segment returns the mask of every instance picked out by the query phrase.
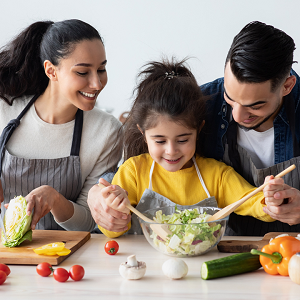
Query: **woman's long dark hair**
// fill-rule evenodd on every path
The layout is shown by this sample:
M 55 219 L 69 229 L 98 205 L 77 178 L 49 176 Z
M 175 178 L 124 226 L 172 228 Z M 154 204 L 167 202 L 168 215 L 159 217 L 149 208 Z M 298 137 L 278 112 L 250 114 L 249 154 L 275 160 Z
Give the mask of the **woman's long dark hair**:
M 0 54 L 0 97 L 9 104 L 11 105 L 14 99 L 21 96 L 26 95 L 42 94 L 45 90 L 48 84 L 49 80 L 44 71 L 43 62 L 48 59 L 53 65 L 58 65 L 61 59 L 69 56 L 74 49 L 76 44 L 84 40 L 100 39 L 103 42 L 101 37 L 96 29 L 90 25 L 80 20 L 72 19 L 59 22 L 45 21 L 36 22 L 30 25 L 8 44 L 1 49 Z
M 200 89 L 195 78 L 186 64 L 186 59 L 177 63 L 174 58 L 170 61 L 165 59 L 161 62 L 151 62 L 145 65 L 143 70 L 139 73 L 138 77 L 140 81 L 134 92 L 135 97 L 132 108 L 124 124 L 124 159 L 144 153 L 148 153 L 148 148 L 143 135 L 137 127 L 138 124 L 143 133 L 148 129 L 152 128 L 157 124 L 157 119 L 160 115 L 167 116 L 171 120 L 182 124 L 187 127 L 195 129 L 199 132 L 205 116 L 205 101 Z M 196 152 L 200 154 L 200 145 L 197 139 Z

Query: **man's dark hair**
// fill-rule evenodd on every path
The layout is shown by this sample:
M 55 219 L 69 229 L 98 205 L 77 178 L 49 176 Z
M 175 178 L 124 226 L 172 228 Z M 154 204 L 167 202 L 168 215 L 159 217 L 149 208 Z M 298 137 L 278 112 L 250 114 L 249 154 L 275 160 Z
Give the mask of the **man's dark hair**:
M 259 83 L 271 80 L 271 88 L 273 92 L 278 86 L 289 74 L 293 63 L 293 53 L 295 49 L 295 45 L 293 39 L 284 32 L 262 22 L 255 21 L 248 24 L 234 37 L 233 42 L 228 52 L 225 66 L 229 61 L 230 63 L 231 70 L 238 81 L 246 83 Z

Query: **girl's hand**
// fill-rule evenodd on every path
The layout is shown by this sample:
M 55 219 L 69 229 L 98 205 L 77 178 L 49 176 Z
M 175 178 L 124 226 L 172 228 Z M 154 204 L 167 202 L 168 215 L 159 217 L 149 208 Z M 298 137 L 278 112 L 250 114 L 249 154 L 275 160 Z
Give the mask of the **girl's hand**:
M 27 215 L 30 215 L 34 209 L 31 226 L 31 229 L 35 229 L 35 227 L 39 220 L 44 216 L 49 213 L 54 206 L 57 199 L 59 199 L 60 195 L 55 189 L 47 185 L 43 185 L 33 190 L 25 197 L 27 202 L 27 207 L 26 211 Z
M 127 194 L 122 188 L 117 185 L 111 185 L 107 187 L 102 189 L 102 194 L 105 200 L 107 205 L 113 209 L 126 214 L 128 215 L 131 211 L 126 207 L 126 203 L 130 203 L 128 199 Z
M 92 215 L 97 225 L 107 230 L 117 232 L 122 232 L 128 230 L 128 224 L 131 219 L 131 214 L 123 213 L 115 210 L 108 206 L 104 197 L 103 189 L 96 184 L 89 190 L 87 202 L 90 209 Z M 98 181 L 107 187 L 111 184 L 102 178 Z
M 265 202 L 267 206 L 279 206 L 282 204 L 283 204 L 284 199 L 283 199 L 276 194 L 278 192 L 284 190 L 284 180 L 281 178 L 276 178 L 275 180 L 273 175 L 271 176 L 267 176 L 265 179 L 265 183 L 268 182 L 268 184 L 263 190 L 265 198 Z

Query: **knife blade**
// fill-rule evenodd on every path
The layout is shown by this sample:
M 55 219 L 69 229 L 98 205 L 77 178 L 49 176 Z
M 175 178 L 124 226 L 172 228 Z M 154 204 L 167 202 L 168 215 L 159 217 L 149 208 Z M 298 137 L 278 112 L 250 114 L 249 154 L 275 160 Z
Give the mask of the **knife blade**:
M 7 243 L 7 238 L 5 229 L 2 218 L 1 213 L 1 207 L 0 209 L 0 226 L 4 235 L 5 240 Z

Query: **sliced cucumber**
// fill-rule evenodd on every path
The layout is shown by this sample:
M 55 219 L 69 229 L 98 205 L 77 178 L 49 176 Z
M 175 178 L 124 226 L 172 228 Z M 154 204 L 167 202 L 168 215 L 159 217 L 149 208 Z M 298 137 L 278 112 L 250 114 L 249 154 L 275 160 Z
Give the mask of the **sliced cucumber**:
M 253 255 L 249 252 L 244 252 L 246 253 L 241 253 L 229 256 L 222 258 L 209 261 L 203 263 L 201 269 L 201 277 L 206 280 L 209 279 L 224 277 L 248 272 L 256 270 L 260 268 L 261 266 L 258 255 Z

